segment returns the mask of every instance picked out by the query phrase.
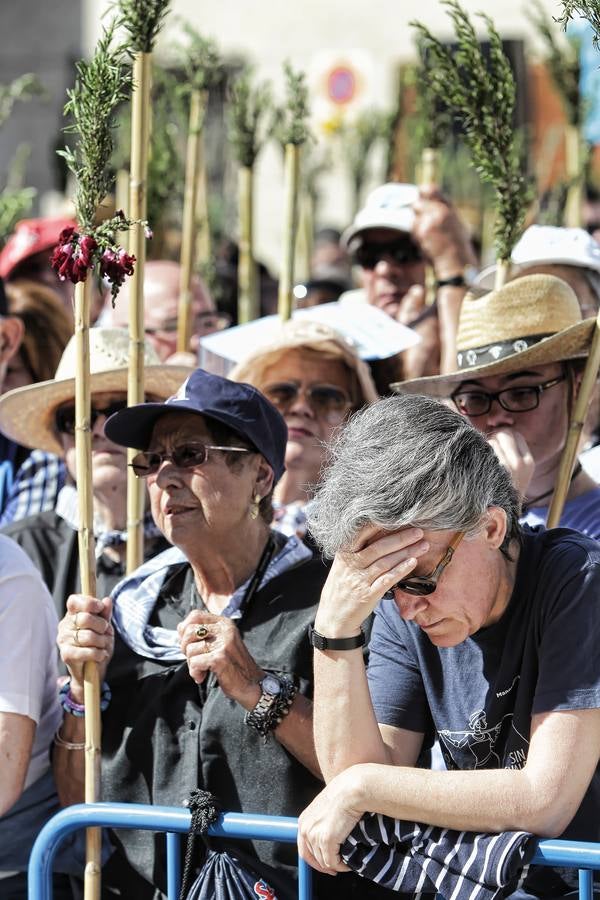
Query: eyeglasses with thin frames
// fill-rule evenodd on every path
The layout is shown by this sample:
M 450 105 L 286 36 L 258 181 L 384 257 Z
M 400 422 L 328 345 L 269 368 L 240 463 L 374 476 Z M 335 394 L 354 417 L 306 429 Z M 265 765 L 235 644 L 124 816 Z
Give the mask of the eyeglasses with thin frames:
M 252 449 L 232 446 L 208 445 L 200 443 L 186 443 L 174 448 L 170 454 L 156 451 L 144 451 L 137 454 L 129 464 L 138 478 L 147 478 L 157 474 L 160 467 L 164 461 L 169 461 L 179 468 L 186 469 L 198 468 L 208 461 L 208 451 L 247 453 L 253 453 Z
M 465 535 L 465 532 L 460 531 L 453 539 L 439 562 L 429 574 L 420 576 L 416 575 L 410 576 L 398 582 L 393 588 L 408 594 L 413 595 L 423 596 L 432 594 L 436 590 L 438 582 L 443 572 L 451 562 L 457 548 Z
M 466 416 L 475 417 L 488 414 L 493 401 L 497 401 L 504 410 L 517 413 L 530 411 L 536 409 L 539 405 L 542 393 L 565 380 L 567 375 L 564 374 L 537 385 L 522 385 L 506 388 L 496 392 L 491 392 L 475 389 L 458 389 L 450 396 L 459 412 Z

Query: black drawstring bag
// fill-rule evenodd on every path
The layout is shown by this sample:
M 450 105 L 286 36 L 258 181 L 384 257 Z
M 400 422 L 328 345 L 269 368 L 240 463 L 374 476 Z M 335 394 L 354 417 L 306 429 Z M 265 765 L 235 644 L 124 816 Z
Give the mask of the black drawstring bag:
M 216 851 L 205 848 L 204 861 L 197 877 L 190 886 L 194 863 L 194 854 L 198 836 L 204 837 L 210 825 L 216 821 L 220 811 L 215 797 L 209 792 L 198 789 L 193 791 L 186 805 L 190 808 L 192 819 L 186 849 L 184 868 L 179 900 L 258 900 L 277 900 L 274 890 L 259 876 L 244 865 L 232 854 L 227 851 Z

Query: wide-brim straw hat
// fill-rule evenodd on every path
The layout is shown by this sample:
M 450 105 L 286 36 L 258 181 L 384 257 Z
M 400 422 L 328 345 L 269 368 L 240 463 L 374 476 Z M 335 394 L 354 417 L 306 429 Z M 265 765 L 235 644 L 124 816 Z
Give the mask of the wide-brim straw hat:
M 550 275 L 537 274 L 519 278 L 496 290 L 479 297 L 466 296 L 461 307 L 457 337 L 457 370 L 449 374 L 416 379 L 391 385 L 393 391 L 441 397 L 449 397 L 455 386 L 464 381 L 506 374 L 551 363 L 587 357 L 596 318 L 582 320 L 580 307 L 574 291 L 562 280 Z
M 63 449 L 54 429 L 55 412 L 60 405 L 75 399 L 76 343 L 74 335 L 64 350 L 54 379 L 18 388 L 0 396 L 0 431 L 13 440 L 24 446 L 63 455 Z M 127 392 L 129 346 L 129 337 L 127 329 L 107 328 L 93 328 L 89 330 L 90 352 L 90 388 L 92 392 Z M 162 364 L 154 349 L 146 344 L 144 355 L 144 389 L 146 394 L 163 400 L 174 394 L 194 369 L 186 366 L 174 366 Z
M 353 346 L 336 330 L 321 322 L 305 319 L 295 319 L 282 323 L 278 337 L 269 344 L 252 353 L 233 368 L 228 376 L 232 380 L 249 383 L 260 389 L 264 381 L 264 373 L 292 350 L 297 349 L 311 350 L 342 361 L 356 376 L 358 386 L 364 403 L 371 403 L 378 399 L 378 394 L 368 366 L 357 354 Z

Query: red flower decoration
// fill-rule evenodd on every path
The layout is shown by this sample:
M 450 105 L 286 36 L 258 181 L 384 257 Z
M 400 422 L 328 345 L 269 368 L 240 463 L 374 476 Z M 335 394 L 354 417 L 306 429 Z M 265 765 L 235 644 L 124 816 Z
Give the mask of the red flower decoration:
M 62 231 L 59 237 L 59 242 L 51 257 L 51 265 L 61 280 L 70 279 L 74 284 L 85 280 L 88 270 L 94 266 L 94 252 L 98 246 L 96 240 L 88 235 L 80 235 L 71 227 Z
M 132 276 L 134 269 L 135 257 L 129 254 L 122 248 L 116 251 L 109 249 L 104 250 L 100 258 L 100 272 L 113 286 L 117 288 L 121 286 L 127 276 Z

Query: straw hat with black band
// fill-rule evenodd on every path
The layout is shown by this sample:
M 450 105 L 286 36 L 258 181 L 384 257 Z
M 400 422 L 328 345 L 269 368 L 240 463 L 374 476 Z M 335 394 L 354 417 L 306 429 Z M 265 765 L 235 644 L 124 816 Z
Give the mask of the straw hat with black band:
M 233 368 L 228 377 L 234 381 L 251 383 L 260 388 L 264 380 L 264 373 L 293 349 L 311 350 L 343 362 L 355 378 L 356 393 L 361 395 L 353 398 L 357 405 L 373 402 L 379 398 L 368 366 L 358 355 L 353 346 L 337 331 L 324 323 L 303 319 L 293 319 L 282 324 L 280 334 L 275 340 L 252 353 Z
M 499 289 L 476 298 L 466 295 L 461 307 L 457 337 L 457 370 L 452 373 L 391 384 L 393 391 L 428 395 L 442 398 L 451 396 L 456 386 L 465 381 L 506 374 L 551 363 L 587 357 L 596 318 L 582 320 L 580 307 L 575 293 L 565 282 L 551 275 L 537 274 L 515 279 Z
M 62 456 L 64 451 L 54 428 L 56 410 L 63 404 L 75 400 L 75 337 L 72 337 L 65 349 L 54 379 L 29 385 L 10 391 L 0 397 L 0 431 L 21 445 L 50 452 Z M 90 382 L 92 394 L 103 392 L 127 392 L 129 337 L 127 330 L 118 328 L 91 328 L 90 333 Z M 145 393 L 161 400 L 173 395 L 194 369 L 188 367 L 161 364 L 155 351 L 146 344 L 144 356 L 145 372 Z

